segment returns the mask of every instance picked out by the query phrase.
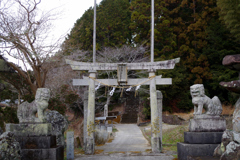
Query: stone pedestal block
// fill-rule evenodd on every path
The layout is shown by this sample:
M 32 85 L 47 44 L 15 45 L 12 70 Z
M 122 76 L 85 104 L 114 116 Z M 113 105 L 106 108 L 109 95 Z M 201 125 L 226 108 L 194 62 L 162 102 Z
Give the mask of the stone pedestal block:
M 52 129 L 52 125 L 49 123 L 28 123 L 14 124 L 8 123 L 10 124 L 6 124 L 6 131 L 8 131 L 13 132 L 15 136 L 47 136 L 51 135 Z
M 222 132 L 226 130 L 226 120 L 222 117 L 218 116 L 200 115 L 199 116 L 195 116 L 194 119 L 192 119 L 190 120 L 189 129 L 190 132 Z
M 21 149 L 33 149 L 46 148 L 44 149 L 48 148 L 51 148 L 56 147 L 56 136 L 42 136 L 26 137 L 20 137 L 15 136 L 15 138 L 19 143 L 21 147 Z
M 58 146 L 58 147 L 46 149 L 22 149 L 21 153 L 22 155 L 22 160 L 63 160 L 64 158 L 64 147 L 62 146 Z
M 187 160 L 187 157 L 190 156 L 213 156 L 214 149 L 219 145 L 217 144 L 193 144 L 181 143 L 177 143 L 178 157 L 179 160 Z
M 222 137 L 223 133 L 224 132 L 184 132 L 184 143 L 195 144 L 220 144 L 221 142 Z
M 21 148 L 21 160 L 64 160 L 64 146 L 61 145 L 57 146 L 56 140 L 56 136 L 52 136 L 52 124 L 50 123 L 23 123 L 19 124 L 6 124 L 6 130 L 11 132 L 15 135 L 16 139 L 20 144 Z

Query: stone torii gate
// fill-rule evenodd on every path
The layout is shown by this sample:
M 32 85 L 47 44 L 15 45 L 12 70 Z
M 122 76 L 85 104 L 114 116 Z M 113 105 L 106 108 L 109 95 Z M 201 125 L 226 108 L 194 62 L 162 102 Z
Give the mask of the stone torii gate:
M 125 85 L 130 86 L 134 86 L 137 84 L 146 85 L 150 85 L 150 95 L 151 117 L 151 127 L 152 133 L 151 142 L 152 152 L 161 152 L 161 140 L 159 122 L 159 117 L 157 105 L 157 100 L 156 85 L 172 85 L 172 78 L 161 78 L 161 76 L 156 76 L 155 74 L 156 70 L 167 69 L 174 69 L 176 63 L 179 63 L 180 57 L 175 59 L 155 62 L 133 63 L 89 63 L 66 60 L 66 63 L 71 65 L 72 70 L 89 70 L 89 77 L 84 79 L 73 79 L 73 85 L 84 86 L 89 86 L 88 97 L 88 104 L 87 127 L 87 133 L 85 150 L 85 154 L 94 154 L 94 150 L 95 146 L 94 142 L 95 118 L 95 85 L 95 81 L 101 82 L 103 84 L 114 86 Z M 118 70 L 118 79 L 95 79 L 97 70 L 105 70 L 103 71 L 112 70 Z M 131 79 L 127 78 L 127 70 L 148 70 L 149 74 L 149 78 Z

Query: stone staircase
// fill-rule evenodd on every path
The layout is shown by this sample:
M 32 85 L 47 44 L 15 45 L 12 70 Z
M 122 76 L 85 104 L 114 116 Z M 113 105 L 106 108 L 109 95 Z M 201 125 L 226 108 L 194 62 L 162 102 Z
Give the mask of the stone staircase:
M 138 118 L 139 104 L 139 96 L 135 97 L 135 93 L 133 92 L 132 92 L 128 95 L 126 95 L 126 100 L 125 111 L 123 115 L 122 114 L 122 119 L 121 123 L 137 123 Z

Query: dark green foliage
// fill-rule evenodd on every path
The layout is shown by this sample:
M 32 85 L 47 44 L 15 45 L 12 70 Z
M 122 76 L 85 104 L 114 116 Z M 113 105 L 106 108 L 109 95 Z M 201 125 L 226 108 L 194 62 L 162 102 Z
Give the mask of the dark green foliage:
M 5 108 L 0 107 L 0 127 L 5 130 L 4 122 L 5 123 L 19 123 L 19 121 L 17 117 L 17 108 L 15 107 L 3 107 Z
M 212 79 L 210 79 L 205 85 L 205 89 L 206 87 L 208 91 L 211 96 L 218 95 L 220 99 L 223 103 L 229 103 L 234 104 L 237 100 L 235 96 L 224 88 L 219 85 L 219 82 L 223 81 L 227 82 L 233 80 L 237 80 L 238 78 L 238 72 L 236 71 L 231 70 L 226 67 L 225 68 L 222 64 L 222 60 L 226 55 L 230 55 L 239 54 L 239 51 L 240 47 L 236 41 L 236 40 L 230 33 L 220 22 L 217 18 L 216 20 L 211 21 L 210 25 L 207 27 L 206 31 L 208 35 L 206 39 L 208 43 L 203 50 L 203 54 L 207 55 L 209 62 L 210 66 L 210 70 L 212 74 Z
M 109 46 L 113 47 L 117 46 L 119 47 L 125 44 L 131 44 L 132 35 L 129 26 L 131 18 L 131 14 L 129 10 L 130 4 L 128 0 L 103 0 L 97 8 L 97 15 L 96 22 L 97 26 L 96 31 L 96 50 L 100 50 L 104 47 Z M 93 46 L 93 12 L 93 8 L 89 8 L 82 16 L 81 18 L 77 20 L 75 24 L 67 38 L 62 46 L 65 54 L 69 53 L 76 49 L 85 50 L 92 50 Z
M 143 104 L 144 108 L 143 109 L 143 113 L 145 117 L 145 119 L 150 119 L 151 115 L 150 102 L 150 100 L 146 97 L 141 97 L 141 104 Z
M 14 92 L 14 95 L 10 95 L 13 97 L 6 99 L 14 99 L 14 100 L 18 98 L 18 94 L 20 94 L 21 99 L 23 99 L 25 101 L 32 102 L 30 101 L 34 100 L 34 96 L 31 91 L 30 87 L 25 80 L 21 77 L 15 72 L 11 73 L 12 72 L 0 72 L 0 78 L 7 86 L 11 86 L 12 87 L 7 87 L 12 91 L 10 92 Z M 4 97 L 0 96 L 0 100 L 2 98 Z M 29 75 L 31 76 L 31 74 L 29 71 Z
M 223 21 L 232 34 L 234 36 L 240 41 L 240 7 L 240 1 L 238 0 L 219 0 L 217 1 L 217 5 L 220 9 L 220 11 L 219 13 L 220 17 Z
M 18 94 L 11 85 L 1 80 L 0 81 L 0 101 L 2 101 L 6 99 L 8 99 L 13 103 L 17 98 L 18 100 Z

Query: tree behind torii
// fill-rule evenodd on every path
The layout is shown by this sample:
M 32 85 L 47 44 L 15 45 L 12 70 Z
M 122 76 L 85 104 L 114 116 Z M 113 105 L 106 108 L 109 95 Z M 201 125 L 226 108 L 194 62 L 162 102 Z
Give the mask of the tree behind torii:
M 13 63 L 7 62 L 27 83 L 31 87 L 31 92 L 35 95 L 37 88 L 44 87 L 47 73 L 48 69 L 47 60 L 50 55 L 57 49 L 59 40 L 48 45 L 46 41 L 49 36 L 49 32 L 51 28 L 51 21 L 54 20 L 55 16 L 49 12 L 45 13 L 41 12 L 38 8 L 38 6 L 41 2 L 41 0 L 34 0 L 30 1 L 26 0 L 0 0 L 1 9 L 0 10 L 0 42 L 1 54 L 6 54 L 17 59 L 23 63 L 25 70 L 27 70 L 28 65 L 32 71 L 28 72 L 23 71 L 20 67 Z

